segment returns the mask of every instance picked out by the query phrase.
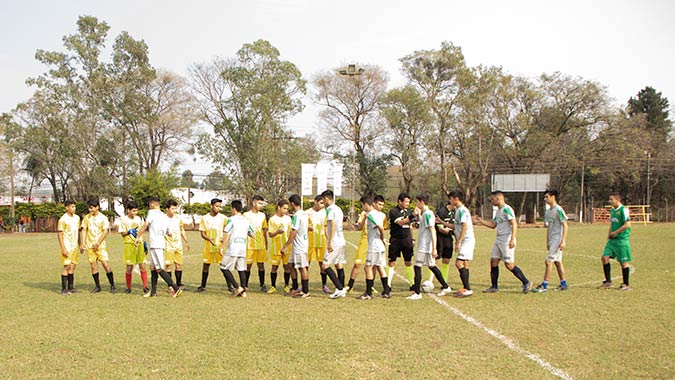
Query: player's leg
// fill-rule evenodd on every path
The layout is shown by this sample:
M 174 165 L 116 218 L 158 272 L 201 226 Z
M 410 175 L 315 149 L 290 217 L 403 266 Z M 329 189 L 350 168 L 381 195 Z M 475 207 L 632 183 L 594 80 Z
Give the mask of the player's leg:
M 429 269 L 434 275 L 436 279 L 441 285 L 442 289 L 440 293 L 437 293 L 442 296 L 443 296 L 450 293 L 452 290 L 447 283 L 444 278 L 440 270 L 435 264 L 435 260 L 431 259 L 429 263 Z M 428 255 L 431 256 L 431 254 Z
M 610 258 L 614 256 L 613 250 L 611 246 L 611 240 L 609 240 L 602 255 L 601 260 L 602 265 L 605 278 L 604 282 L 597 288 L 602 289 L 607 289 L 613 287 L 611 276 L 611 271 Z
M 202 268 L 202 273 L 201 282 L 200 286 L 196 289 L 196 292 L 202 292 L 206 290 L 210 267 L 210 262 L 204 262 Z
M 142 280 L 143 288 L 144 293 L 149 293 L 147 269 L 145 263 L 142 259 L 139 264 L 139 268 L 141 280 Z
M 108 280 L 110 285 L 110 293 L 116 293 L 116 289 L 114 279 L 113 271 L 109 263 L 109 258 L 107 250 L 99 248 L 98 253 L 97 251 L 98 259 L 104 268 Z
M 284 274 L 284 291 L 288 293 L 290 280 L 291 273 L 291 269 L 293 265 L 293 264 L 287 262 L 283 264 Z
M 520 280 L 523 285 L 522 289 L 523 293 L 528 293 L 531 287 L 531 282 L 527 279 L 522 271 L 515 263 L 512 257 L 510 257 L 508 263 L 505 258 L 504 263 L 505 267 L 519 280 Z
M 92 276 L 95 286 L 95 288 L 90 292 L 97 293 L 101 291 L 99 276 L 98 266 L 98 262 L 96 253 L 92 250 L 88 248 L 87 254 L 91 269 Z
M 499 288 L 498 284 L 499 274 L 499 264 L 501 260 L 501 253 L 499 249 L 498 243 L 499 242 L 495 241 L 491 249 L 490 256 L 490 270 L 491 284 L 490 288 L 483 291 L 486 293 L 491 293 L 498 292 Z
M 421 299 L 422 297 L 420 291 L 422 276 L 422 270 L 421 263 L 416 262 L 414 268 L 414 275 L 412 288 L 413 294 L 407 297 L 407 299 L 414 300 Z
M 150 264 L 151 276 L 151 281 L 150 286 L 151 284 L 150 292 L 146 292 L 143 297 L 155 297 L 157 293 L 158 275 L 158 273 L 154 265 Z
M 348 292 L 352 291 L 361 266 L 360 264 L 355 263 L 353 266 L 350 274 L 350 278 L 346 287 Z
M 629 263 L 632 259 L 629 242 L 624 240 L 625 241 L 618 241 L 619 251 L 617 256 L 617 261 L 619 262 L 622 269 L 622 278 L 623 280 L 619 290 L 630 290 L 629 281 L 630 270 Z
M 458 270 L 461 282 L 463 287 L 457 292 L 456 297 L 466 297 L 472 295 L 473 291 L 471 290 L 470 283 L 469 266 L 470 260 L 461 258 L 458 256 L 455 262 L 455 265 Z
M 184 288 L 184 284 L 182 282 L 182 272 L 183 268 L 182 261 L 182 256 L 181 258 L 181 262 L 174 261 L 176 282 L 177 284 L 180 288 Z
M 267 289 L 267 293 L 272 293 L 276 292 L 276 284 L 278 273 L 279 264 L 277 264 L 281 261 L 281 257 L 279 254 L 278 259 L 272 259 L 272 267 L 270 273 L 271 288 Z
M 123 293 L 129 294 L 131 293 L 132 277 L 132 273 L 134 265 L 126 265 L 125 274 L 125 278 L 126 288 Z
M 569 288 L 568 287 L 565 274 L 564 266 L 562 261 L 561 259 L 553 262 L 556 267 L 557 273 L 560 280 L 560 285 L 557 290 L 566 290 Z
M 68 279 L 67 278 L 68 285 L 67 285 L 69 293 L 76 293 L 77 291 L 74 287 L 74 275 L 75 269 L 77 265 L 74 261 L 71 260 L 71 263 L 68 267 L 67 271 L 67 275 Z
M 304 266 L 304 267 L 299 268 L 302 285 L 302 291 L 304 295 L 303 298 L 307 298 L 309 294 L 309 275 L 308 266 Z M 309 263 L 305 263 L 303 264 L 307 264 Z
M 343 286 L 334 270 L 331 267 L 331 265 L 336 264 L 337 257 L 339 253 L 335 248 L 332 252 L 326 252 L 322 263 L 322 267 L 325 272 L 334 284 L 336 288 L 335 292 L 329 296 L 332 298 L 343 297 L 347 294 Z
M 61 287 L 62 287 L 61 291 L 61 295 L 69 295 L 70 293 L 68 290 L 68 271 L 70 264 L 66 265 L 62 265 L 61 278 Z
M 365 267 L 366 289 L 365 293 L 358 298 L 364 300 L 365 300 L 373 298 L 372 297 L 372 290 L 374 282 L 374 276 L 372 264 L 367 260 L 366 263 Z

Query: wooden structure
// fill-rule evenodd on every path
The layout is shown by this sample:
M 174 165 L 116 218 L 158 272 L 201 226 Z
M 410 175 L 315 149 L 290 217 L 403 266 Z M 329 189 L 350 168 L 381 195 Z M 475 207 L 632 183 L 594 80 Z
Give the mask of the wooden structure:
M 631 221 L 642 221 L 643 224 L 651 223 L 651 210 L 650 205 L 623 205 L 629 210 Z M 609 223 L 610 213 L 610 206 L 606 206 L 601 208 L 593 208 L 592 223 Z

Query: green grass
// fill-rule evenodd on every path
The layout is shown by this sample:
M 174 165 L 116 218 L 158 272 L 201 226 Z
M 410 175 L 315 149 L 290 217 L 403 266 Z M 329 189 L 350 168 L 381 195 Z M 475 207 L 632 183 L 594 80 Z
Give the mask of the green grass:
M 310 271 L 313 299 L 302 300 L 250 291 L 248 299 L 231 299 L 225 295 L 225 282 L 217 268 L 212 268 L 208 293 L 198 294 L 187 292 L 175 300 L 163 292 L 154 299 L 142 299 L 138 276 L 134 275 L 134 294 L 89 294 L 92 283 L 88 264 L 78 266 L 75 285 L 83 292 L 67 297 L 60 296 L 60 267 L 55 234 L 0 234 L 0 332 L 0 378 L 23 379 L 109 378 L 122 379 L 319 378 L 401 379 L 405 378 L 528 379 L 555 378 L 551 373 L 427 297 L 417 302 L 405 300 L 408 285 L 398 278 L 394 279 L 394 299 L 355 300 L 365 284 L 361 273 L 354 293 L 344 300 L 330 300 L 319 292 L 319 277 L 315 262 Z M 675 349 L 673 271 L 674 224 L 633 226 L 632 249 L 636 271 L 631 278 L 632 292 L 595 290 L 603 276 L 599 258 L 608 226 L 572 225 L 565 260 L 571 291 L 521 295 L 519 282 L 502 267 L 500 281 L 502 291 L 496 295 L 479 293 L 489 285 L 489 251 L 495 231 L 477 228 L 477 246 L 471 274 L 472 284 L 478 294 L 466 299 L 443 298 L 446 303 L 507 337 L 523 349 L 534 354 L 577 379 L 647 379 L 675 377 Z M 516 261 L 534 283 L 542 281 L 545 229 L 520 229 Z M 192 250 L 185 261 L 184 280 L 190 289 L 197 288 L 200 277 L 199 234 L 189 232 Z M 107 239 L 118 288 L 125 287 L 121 255 L 121 239 L 115 235 Z M 452 287 L 459 285 L 457 271 L 451 266 L 449 281 Z M 348 239 L 355 244 L 359 235 L 349 232 Z M 614 262 L 612 276 L 621 275 Z M 255 272 L 251 282 L 253 288 L 258 282 Z M 400 262 L 398 272 L 405 273 Z

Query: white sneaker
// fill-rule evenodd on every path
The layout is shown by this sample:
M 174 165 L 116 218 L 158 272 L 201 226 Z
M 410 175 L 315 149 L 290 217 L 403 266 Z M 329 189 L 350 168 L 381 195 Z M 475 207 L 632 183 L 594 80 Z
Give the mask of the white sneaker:
M 449 286 L 448 288 L 442 289 L 441 292 L 437 293 L 437 296 L 441 297 L 444 296 L 451 294 L 452 290 Z
M 406 299 L 411 300 L 420 300 L 422 299 L 422 295 L 421 294 L 413 293 L 413 294 L 407 297 L 406 298 Z
M 344 289 L 340 290 L 336 289 L 334 293 L 329 296 L 330 299 L 335 299 L 341 297 L 345 297 L 347 292 L 346 293 L 346 289 L 342 288 Z

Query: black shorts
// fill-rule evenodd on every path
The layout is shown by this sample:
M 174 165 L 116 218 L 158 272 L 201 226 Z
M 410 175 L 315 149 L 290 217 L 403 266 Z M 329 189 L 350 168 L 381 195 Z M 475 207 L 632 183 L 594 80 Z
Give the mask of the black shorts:
M 395 238 L 391 238 L 389 247 L 388 256 L 389 262 L 395 262 L 399 257 L 403 256 L 404 261 L 407 262 L 412 261 L 414 253 L 414 247 L 412 237 L 401 239 Z
M 453 254 L 453 239 L 449 238 L 437 238 L 437 252 L 439 256 L 438 258 L 447 259 L 451 259 Z

